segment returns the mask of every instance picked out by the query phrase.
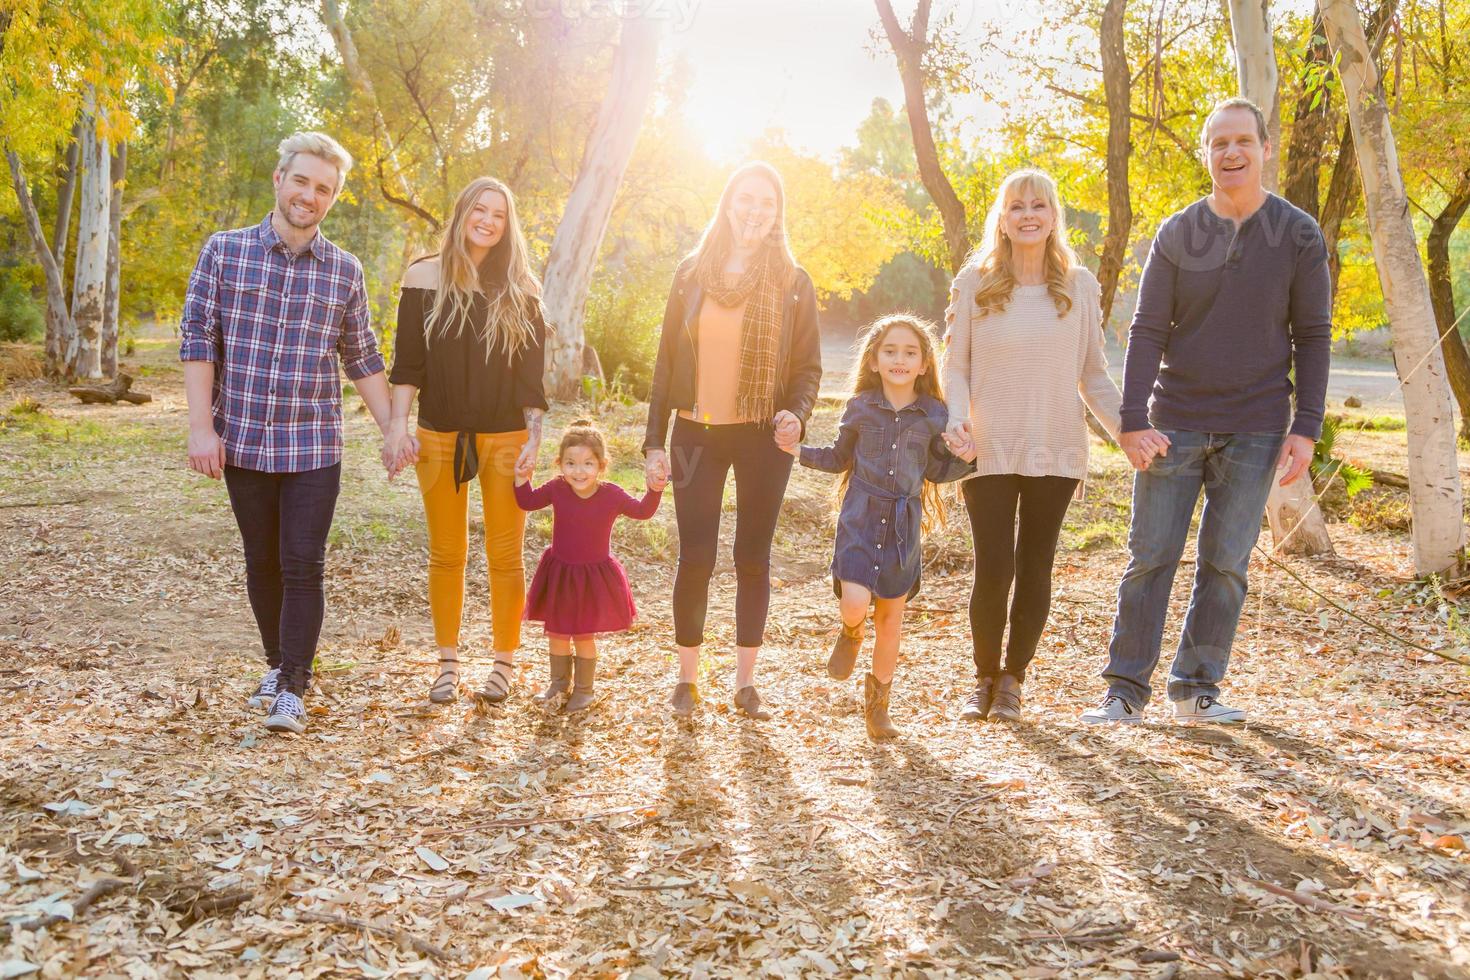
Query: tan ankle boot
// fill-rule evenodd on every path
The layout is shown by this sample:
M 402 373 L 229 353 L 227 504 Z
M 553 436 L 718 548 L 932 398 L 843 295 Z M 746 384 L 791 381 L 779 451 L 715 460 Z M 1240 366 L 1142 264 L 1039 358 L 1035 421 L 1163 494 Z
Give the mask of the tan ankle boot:
M 901 733 L 890 719 L 888 713 L 892 682 L 880 683 L 873 674 L 868 673 L 864 681 L 865 703 L 864 710 L 866 727 L 869 737 L 876 740 L 898 737 Z
M 553 702 L 568 691 L 571 685 L 572 675 L 572 655 L 554 655 L 549 656 L 550 664 L 550 680 L 548 686 L 542 691 L 538 697 L 539 702 L 548 708 L 553 706 Z
M 578 713 L 592 706 L 594 702 L 594 682 L 596 667 L 596 658 L 576 657 L 574 661 L 574 683 L 571 695 L 565 704 L 564 711 L 568 714 Z

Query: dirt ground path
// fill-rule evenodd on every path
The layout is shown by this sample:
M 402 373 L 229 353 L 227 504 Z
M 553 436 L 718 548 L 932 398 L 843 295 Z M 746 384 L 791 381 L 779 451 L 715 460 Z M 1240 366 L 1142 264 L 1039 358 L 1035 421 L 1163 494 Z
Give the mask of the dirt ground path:
M 1253 721 L 1234 730 L 1173 727 L 1157 702 L 1138 729 L 1093 731 L 1076 718 L 1097 696 L 1118 574 L 1129 477 L 1119 456 L 1097 448 L 1087 499 L 1074 506 L 1064 535 L 1051 622 L 1026 692 L 1028 725 L 965 725 L 953 719 L 970 683 L 967 617 L 969 545 L 961 516 L 926 544 L 925 589 L 914 606 L 894 698 L 903 739 L 877 746 L 863 736 L 858 684 L 828 681 L 822 669 L 835 620 L 825 571 L 831 542 L 827 476 L 796 475 L 777 541 L 772 623 L 758 679 L 776 717 L 764 725 L 737 720 L 730 707 L 732 578 L 727 557 L 717 577 L 701 710 L 692 724 L 674 723 L 664 709 L 673 678 L 668 596 L 677 546 L 670 503 L 648 524 L 622 523 L 615 534 L 643 615 L 632 634 L 605 642 L 597 707 L 581 722 L 543 715 L 528 697 L 545 679 L 544 640 L 528 630 L 515 696 L 503 710 L 429 709 L 423 698 L 432 671 L 421 507 L 413 481 L 383 481 L 370 422 L 348 397 L 349 454 L 329 559 L 329 611 L 307 735 L 269 737 L 243 702 L 260 668 L 236 534 L 222 487 L 184 469 L 182 388 L 166 349 L 148 347 L 136 359 L 149 406 L 80 408 L 39 383 L 12 383 L 0 400 L 0 923 L 60 915 L 46 930 L 0 928 L 0 973 L 36 966 L 43 976 L 1023 976 L 1470 976 L 1470 800 L 1468 672 L 1378 635 L 1301 588 L 1283 569 L 1258 561 L 1227 688 Z M 1420 644 L 1440 648 L 1460 636 L 1410 580 L 1403 534 L 1334 523 L 1338 558 L 1289 565 L 1320 592 Z M 472 686 L 488 672 L 484 559 L 472 547 L 466 641 Z M 600 415 L 620 461 L 635 459 L 642 408 L 606 406 Z M 527 542 L 528 563 L 545 547 L 549 526 L 534 516 Z M 1187 594 L 1187 573 L 1176 584 L 1167 649 Z M 824 406 L 812 431 L 829 437 L 837 413 Z

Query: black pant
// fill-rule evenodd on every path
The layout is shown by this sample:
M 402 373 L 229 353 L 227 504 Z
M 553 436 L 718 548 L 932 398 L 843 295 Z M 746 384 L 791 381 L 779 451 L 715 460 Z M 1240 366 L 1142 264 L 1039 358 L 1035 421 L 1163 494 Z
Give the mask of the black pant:
M 736 528 L 733 552 L 737 583 L 736 606 L 736 646 L 761 647 L 770 599 L 770 555 L 775 529 L 794 459 L 775 445 L 771 427 L 752 423 L 707 426 L 678 417 L 671 437 L 670 464 L 679 540 L 679 554 L 673 597 L 676 644 L 693 647 L 703 643 L 710 579 L 715 565 L 724 488 L 727 474 L 733 466 L 736 488 Z
M 235 518 L 241 532 L 246 563 L 247 590 L 269 666 L 281 669 L 280 688 L 302 696 L 305 692 L 324 616 L 324 569 L 327 538 L 339 492 L 341 463 L 299 473 L 269 473 L 226 466 L 224 474 Z
M 1079 481 L 1060 477 L 1028 477 L 1012 474 L 978 476 L 962 483 L 974 543 L 975 574 L 970 603 L 973 655 L 978 677 L 994 677 L 1003 672 L 1021 680 L 1036 651 L 1050 609 L 1052 569 L 1060 528 Z M 1001 670 L 1001 648 L 1007 620 L 1007 599 L 1014 581 L 1015 588 L 1009 612 L 1010 633 L 1005 648 L 1005 667 Z

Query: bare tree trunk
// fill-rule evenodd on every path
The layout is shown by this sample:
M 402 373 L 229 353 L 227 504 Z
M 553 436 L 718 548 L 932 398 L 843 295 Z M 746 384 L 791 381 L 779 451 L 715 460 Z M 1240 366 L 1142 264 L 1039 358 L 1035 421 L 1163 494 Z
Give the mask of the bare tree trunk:
M 896 58 L 905 96 L 905 104 L 921 180 L 941 216 L 952 274 L 959 272 L 970 250 L 965 208 L 944 172 L 940 163 L 929 117 L 924 85 L 923 58 L 929 44 L 928 29 L 931 0 L 918 0 L 910 30 L 906 32 L 900 25 L 889 0 L 874 0 L 887 37 Z
M 1271 137 L 1273 148 L 1279 145 L 1279 84 L 1272 31 L 1265 0 L 1228 0 L 1235 51 L 1238 82 L 1241 94 L 1258 105 L 1275 124 L 1277 131 Z M 1299 479 L 1284 488 L 1274 478 L 1265 508 L 1275 551 L 1297 555 L 1329 555 L 1333 553 L 1332 543 L 1310 479 Z M 1277 191 L 1279 168 L 1274 157 L 1263 170 L 1262 182 L 1268 191 Z
M 45 368 L 47 376 L 56 379 L 64 377 L 66 373 L 65 351 L 75 330 L 66 300 L 63 273 L 56 260 L 55 254 L 46 241 L 36 206 L 28 187 L 21 162 L 17 154 L 7 147 L 5 153 L 11 176 L 12 184 L 33 249 L 42 268 L 46 285 L 47 301 L 46 307 Z
M 609 85 L 551 247 L 544 279 L 544 303 L 547 323 L 552 329 L 546 377 L 550 397 L 566 401 L 576 397 L 583 374 L 585 337 L 583 328 L 587 293 L 618 188 L 630 160 L 653 88 L 658 48 L 658 21 L 651 17 L 624 17 Z
M 380 190 L 386 200 L 421 218 L 436 233 L 440 227 L 440 219 L 416 203 L 410 185 L 397 164 L 397 149 L 385 123 L 371 78 L 363 68 L 353 39 L 342 12 L 339 0 L 321 0 L 321 19 L 333 38 L 349 81 L 370 104 L 373 118 L 375 144 L 380 138 L 385 146 L 385 154 L 394 171 L 394 182 L 397 186 L 397 192 L 390 189 L 381 154 L 377 162 Z
M 1335 299 L 1340 275 L 1340 257 L 1338 248 L 1343 222 L 1355 212 L 1359 198 L 1359 190 L 1354 135 L 1350 124 L 1344 123 L 1326 197 L 1322 205 L 1319 222 L 1322 230 L 1327 251 L 1332 293 Z M 1368 32 L 1375 60 L 1379 57 L 1388 26 L 1397 9 L 1397 0 L 1382 0 L 1369 19 Z
M 1126 57 L 1125 26 L 1126 0 L 1107 0 L 1101 18 L 1100 41 L 1104 89 L 1108 115 L 1108 134 L 1106 156 L 1108 211 L 1108 226 L 1102 245 L 1099 264 L 1102 325 L 1107 329 L 1131 234 L 1132 214 L 1129 175 L 1129 159 L 1131 151 L 1131 78 Z
M 1422 575 L 1449 571 L 1459 564 L 1465 539 L 1461 482 L 1457 462 L 1452 400 L 1441 349 L 1438 345 L 1431 296 L 1415 239 L 1386 102 L 1374 60 L 1353 0 L 1318 0 L 1329 41 L 1338 57 L 1338 65 L 1355 142 L 1376 264 L 1393 335 L 1393 352 L 1405 402 L 1409 448 L 1408 469 L 1415 571 Z
M 84 112 L 80 159 L 83 170 L 81 180 L 77 254 L 73 280 L 72 313 L 77 327 L 67 353 L 68 372 L 72 377 L 97 378 L 102 377 L 100 356 L 103 327 L 111 195 L 110 154 L 107 142 L 99 137 L 95 112 L 95 96 L 89 88 Z
M 81 136 L 80 121 L 72 127 L 70 142 L 65 153 L 64 172 L 57 181 L 57 211 L 52 240 L 52 248 L 58 267 L 65 271 L 72 206 L 78 181 L 78 164 Z
M 1274 153 L 1263 170 L 1262 181 L 1268 191 L 1275 193 L 1279 187 L 1280 111 L 1278 74 L 1267 0 L 1228 0 L 1238 80 L 1242 94 L 1261 108 L 1268 121 L 1268 134 Z
M 122 204 L 127 158 L 127 141 L 120 141 L 110 163 L 112 185 L 109 212 L 109 226 L 101 360 L 102 373 L 108 377 L 117 377 L 117 351 L 119 339 L 120 281 L 120 229 L 122 218 Z
M 1450 240 L 1457 226 L 1470 206 L 1470 168 L 1461 174 L 1448 202 L 1433 220 L 1427 240 L 1428 278 L 1432 303 L 1451 388 L 1460 410 L 1461 425 L 1460 438 L 1470 440 L 1470 354 L 1458 328 L 1450 263 Z
M 1330 88 L 1320 83 L 1315 89 L 1304 88 L 1297 101 L 1285 164 L 1285 172 L 1281 193 L 1284 198 L 1319 221 L 1321 216 L 1320 173 L 1328 146 L 1336 130 Z M 1320 14 L 1316 14 L 1312 23 L 1306 55 L 1307 64 L 1323 71 L 1331 62 L 1331 53 L 1325 41 Z

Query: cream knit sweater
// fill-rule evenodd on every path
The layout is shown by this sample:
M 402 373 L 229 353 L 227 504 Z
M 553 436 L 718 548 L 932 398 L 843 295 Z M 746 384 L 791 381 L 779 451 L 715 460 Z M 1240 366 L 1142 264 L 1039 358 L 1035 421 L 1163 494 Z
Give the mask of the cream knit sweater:
M 1075 268 L 1071 288 L 1072 308 L 1060 317 L 1044 285 L 1016 287 L 1005 310 L 983 317 L 973 302 L 979 283 L 978 269 L 967 265 L 954 280 L 947 314 L 946 349 L 943 380 L 951 419 L 969 418 L 977 453 L 975 475 L 1010 474 L 1086 479 L 1089 446 L 1084 404 L 1116 439 L 1119 432 L 1120 392 L 1108 374 L 1100 320 L 1100 286 L 1086 268 Z

